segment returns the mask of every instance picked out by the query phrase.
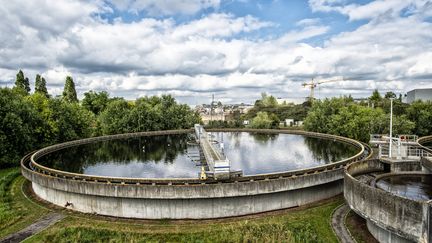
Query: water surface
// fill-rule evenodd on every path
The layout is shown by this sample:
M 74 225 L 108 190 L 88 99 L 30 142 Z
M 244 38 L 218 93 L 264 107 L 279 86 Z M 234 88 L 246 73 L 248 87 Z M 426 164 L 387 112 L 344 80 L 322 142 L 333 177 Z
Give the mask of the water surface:
M 99 142 L 63 149 L 39 158 L 38 162 L 49 167 L 70 172 L 93 175 L 140 178 L 197 178 L 201 169 L 198 148 L 187 142 L 193 140 L 193 134 L 183 134 L 123 139 Z M 272 135 L 242 132 L 230 132 L 226 133 L 213 133 L 214 140 L 224 143 L 224 152 L 231 162 L 233 170 L 242 170 L 245 175 L 279 172 L 305 168 L 322 165 L 350 157 L 357 153 L 359 149 L 347 144 L 331 140 L 307 137 L 299 135 L 279 134 Z
M 421 145 L 423 145 L 424 146 L 432 149 L 432 142 L 428 142 Z
M 393 193 L 403 197 L 409 198 L 415 200 L 426 201 L 432 199 L 432 175 L 405 175 L 403 176 L 394 176 L 381 179 L 376 183 L 377 187 L 382 189 Z

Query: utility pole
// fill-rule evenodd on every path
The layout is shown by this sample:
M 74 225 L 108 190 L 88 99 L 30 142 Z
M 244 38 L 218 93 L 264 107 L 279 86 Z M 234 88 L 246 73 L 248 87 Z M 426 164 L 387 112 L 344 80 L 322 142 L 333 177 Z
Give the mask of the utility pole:
M 393 108 L 393 99 L 395 98 L 390 98 L 391 103 L 390 110 L 390 138 L 389 153 L 389 157 L 391 160 L 392 156 L 392 143 L 393 139 L 392 134 L 392 124 Z
M 139 133 L 141 128 L 140 127 L 141 114 L 139 113 L 138 113 L 138 131 Z
M 210 119 L 211 117 L 210 121 L 212 122 L 213 121 L 212 117 L 213 119 L 213 110 L 214 98 L 214 94 L 212 94 L 211 108 L 210 113 Z

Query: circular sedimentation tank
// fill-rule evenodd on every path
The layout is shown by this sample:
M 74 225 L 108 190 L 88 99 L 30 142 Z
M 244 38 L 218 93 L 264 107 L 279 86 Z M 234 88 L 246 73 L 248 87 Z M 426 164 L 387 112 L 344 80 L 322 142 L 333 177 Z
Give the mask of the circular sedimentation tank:
M 350 162 L 360 160 L 367 156 L 368 152 L 362 144 L 354 140 L 337 136 L 299 131 L 277 130 L 224 129 L 211 131 L 214 143 L 223 142 L 225 154 L 231 162 L 232 170 L 242 170 L 243 176 L 220 180 L 211 179 L 200 180 L 199 175 L 203 158 L 199 156 L 199 149 L 193 142 L 193 130 L 176 130 L 113 135 L 73 141 L 44 148 L 23 158 L 22 163 L 22 174 L 31 181 L 33 190 L 38 197 L 54 204 L 82 212 L 121 217 L 142 218 L 171 218 L 175 219 L 192 218 L 216 218 L 245 215 L 298 206 L 334 196 L 342 192 L 343 166 Z
M 432 174 L 404 174 L 402 175 L 395 175 L 383 177 L 376 181 L 376 187 L 380 188 L 393 194 L 417 201 L 428 201 L 432 199 Z

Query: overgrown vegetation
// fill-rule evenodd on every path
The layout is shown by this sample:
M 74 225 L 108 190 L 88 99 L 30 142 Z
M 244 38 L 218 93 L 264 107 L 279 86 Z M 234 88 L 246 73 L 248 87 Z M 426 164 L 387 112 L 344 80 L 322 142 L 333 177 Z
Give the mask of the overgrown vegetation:
M 17 75 L 15 88 L 0 88 L 0 167 L 4 168 L 18 165 L 19 160 L 24 154 L 41 147 L 56 143 L 93 136 L 130 132 L 187 128 L 192 127 L 194 123 L 200 123 L 200 117 L 186 105 L 177 103 L 174 98 L 168 95 L 157 97 L 143 97 L 133 101 L 127 101 L 122 98 L 110 98 L 107 92 L 98 92 L 90 91 L 84 94 L 83 102 L 78 101 L 74 82 L 71 76 L 66 77 L 65 85 L 62 96 L 52 97 L 47 92 L 45 79 L 39 75 L 36 76 L 35 86 L 35 92 L 31 94 L 30 84 L 28 79 L 20 69 Z
M 18 168 L 10 168 L 12 169 L 0 170 L 0 238 L 17 231 L 32 223 L 35 220 L 45 214 L 47 210 L 39 207 L 28 200 L 25 197 L 21 192 L 21 188 L 24 178 L 20 176 L 20 172 Z
M 14 214 L 15 214 L 12 209 L 12 198 L 9 193 L 10 193 L 9 190 L 11 185 L 13 181 L 20 173 L 18 170 L 11 170 L 3 175 L 0 179 L 0 229 L 4 227 L 6 227 L 14 221 Z
M 334 208 L 341 203 L 342 199 L 337 198 L 312 207 L 289 211 L 279 215 L 245 219 L 224 220 L 220 222 L 201 222 L 194 221 L 183 223 L 168 221 L 149 223 L 133 223 L 120 220 L 116 221 L 106 221 L 98 219 L 80 218 L 72 216 L 37 235 L 31 238 L 26 242 L 338 242 L 329 223 L 329 219 Z

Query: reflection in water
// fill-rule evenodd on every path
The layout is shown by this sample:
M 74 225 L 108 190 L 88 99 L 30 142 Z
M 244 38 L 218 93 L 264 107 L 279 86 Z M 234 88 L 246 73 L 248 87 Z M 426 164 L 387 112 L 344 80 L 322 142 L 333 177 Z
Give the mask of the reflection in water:
M 225 153 L 231 162 L 232 166 L 234 170 L 242 170 L 245 175 L 279 172 L 317 166 L 340 160 L 351 156 L 357 153 L 358 149 L 350 145 L 330 140 L 309 137 L 305 137 L 301 135 L 279 134 L 265 134 L 238 132 L 236 133 L 213 133 L 218 141 L 224 141 Z
M 167 136 L 159 136 L 123 139 L 99 142 L 73 147 L 57 151 L 39 159 L 41 163 L 55 169 L 65 170 L 71 172 L 95 175 L 142 178 L 174 178 L 197 177 L 199 170 L 191 160 L 186 156 L 187 142 L 187 135 L 171 135 Z
M 426 201 L 432 199 L 432 175 L 410 175 L 406 176 L 404 175 L 402 176 L 394 176 L 381 179 L 376 183 L 377 187 L 395 194 L 408 198 L 415 200 Z
M 250 137 L 251 135 L 257 143 L 266 144 L 267 142 L 276 140 L 279 134 L 272 134 L 254 133 L 250 133 Z
M 53 168 L 71 172 L 95 175 L 140 178 L 174 178 L 197 177 L 200 169 L 187 155 L 188 145 L 188 134 L 180 135 L 158 136 L 124 139 L 100 142 L 68 148 L 54 152 L 39 159 L 41 164 Z M 216 140 L 224 142 L 225 153 L 230 160 L 234 170 L 242 170 L 245 175 L 286 171 L 316 166 L 340 160 L 354 155 L 359 150 L 352 146 L 330 140 L 305 137 L 300 135 L 278 134 L 264 134 L 240 132 L 231 132 L 229 133 L 213 133 Z

